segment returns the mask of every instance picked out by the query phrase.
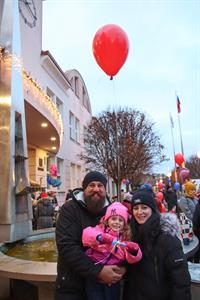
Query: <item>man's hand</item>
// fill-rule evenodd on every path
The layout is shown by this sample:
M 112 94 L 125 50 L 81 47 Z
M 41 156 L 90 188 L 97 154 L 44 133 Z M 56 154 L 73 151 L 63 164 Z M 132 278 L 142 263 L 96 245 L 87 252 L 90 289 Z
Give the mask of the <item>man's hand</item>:
M 119 270 L 116 270 L 116 274 L 117 273 L 121 275 L 124 276 L 126 272 L 126 267 L 122 266 L 118 267 Z
M 123 273 L 120 267 L 119 267 L 115 265 L 105 265 L 101 271 L 98 276 L 98 279 L 103 283 L 112 284 L 117 282 L 122 279 Z

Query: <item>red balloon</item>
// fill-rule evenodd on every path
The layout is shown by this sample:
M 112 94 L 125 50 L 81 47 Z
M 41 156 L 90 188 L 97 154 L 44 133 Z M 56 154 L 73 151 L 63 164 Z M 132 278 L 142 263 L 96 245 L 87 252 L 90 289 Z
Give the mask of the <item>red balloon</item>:
M 159 190 L 163 190 L 165 185 L 161 182 L 158 183 L 158 188 Z
M 159 206 L 158 204 L 158 209 L 160 213 L 166 213 L 167 211 L 167 210 L 163 203 L 160 202 Z
M 126 34 L 123 29 L 116 25 L 112 24 L 108 24 L 99 29 L 95 35 L 93 42 L 93 53 L 97 63 L 104 72 L 108 75 L 112 77 L 117 74 L 125 62 L 128 54 L 129 48 L 129 43 L 128 38 Z
M 175 155 L 175 161 L 180 167 L 184 161 L 184 158 L 182 154 L 180 153 L 179 153 Z

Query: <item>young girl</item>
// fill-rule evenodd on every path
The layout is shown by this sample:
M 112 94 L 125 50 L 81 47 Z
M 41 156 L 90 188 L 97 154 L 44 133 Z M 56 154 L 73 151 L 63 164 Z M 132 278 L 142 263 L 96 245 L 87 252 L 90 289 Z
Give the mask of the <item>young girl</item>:
M 128 210 L 125 206 L 118 202 L 115 202 L 108 207 L 105 216 L 101 220 L 100 224 L 94 227 L 88 227 L 83 230 L 82 240 L 85 247 L 89 247 L 85 253 L 97 264 L 101 263 L 105 265 L 122 265 L 126 261 L 131 264 L 135 263 L 141 260 L 142 254 L 140 249 L 137 243 L 127 241 L 128 224 L 127 226 L 128 218 Z M 86 289 L 88 300 L 118 300 L 120 295 L 120 282 L 110 285 L 104 284 L 91 279 L 86 281 Z

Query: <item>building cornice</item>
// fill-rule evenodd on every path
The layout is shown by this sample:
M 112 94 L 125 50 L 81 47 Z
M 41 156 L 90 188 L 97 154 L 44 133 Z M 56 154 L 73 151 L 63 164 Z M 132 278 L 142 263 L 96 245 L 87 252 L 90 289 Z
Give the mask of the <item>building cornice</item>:
M 69 87 L 70 89 L 71 87 L 71 85 L 67 77 L 64 72 L 56 61 L 52 55 L 48 50 L 44 51 L 42 49 L 41 53 L 41 57 L 46 57 L 50 59 L 50 60 L 56 68 L 67 83 Z

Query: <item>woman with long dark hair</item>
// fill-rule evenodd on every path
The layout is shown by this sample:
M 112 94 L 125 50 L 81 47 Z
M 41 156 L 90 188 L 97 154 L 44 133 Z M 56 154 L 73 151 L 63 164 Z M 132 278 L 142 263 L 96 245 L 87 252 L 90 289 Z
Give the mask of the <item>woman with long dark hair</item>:
M 132 205 L 133 217 L 131 221 L 131 228 L 134 242 L 138 243 L 143 253 L 143 258 L 139 263 L 128 266 L 124 286 L 123 300 L 191 300 L 190 285 L 190 277 L 187 264 L 187 261 L 184 255 L 181 242 L 177 235 L 179 228 L 176 215 L 171 213 L 168 213 L 160 215 L 156 208 L 156 204 L 153 196 L 150 192 L 140 191 L 134 194 L 132 198 Z

